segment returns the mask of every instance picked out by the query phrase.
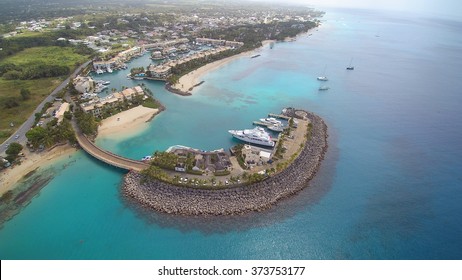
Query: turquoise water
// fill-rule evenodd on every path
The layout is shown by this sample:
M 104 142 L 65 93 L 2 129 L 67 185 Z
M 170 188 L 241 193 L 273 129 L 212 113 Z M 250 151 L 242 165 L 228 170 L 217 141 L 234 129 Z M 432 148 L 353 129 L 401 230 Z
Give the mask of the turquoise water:
M 57 164 L 69 164 L 66 169 L 58 168 L 55 177 L 22 212 L 4 225 L 0 232 L 0 259 L 462 259 L 462 123 L 462 105 L 460 72 L 462 61 L 462 23 L 449 21 L 353 10 L 328 10 L 322 26 L 310 36 L 301 36 L 294 42 L 276 44 L 274 48 L 265 47 L 257 59 L 242 58 L 204 76 L 205 83 L 195 90 L 193 96 L 183 97 L 166 92 L 161 82 L 145 82 L 168 109 L 154 119 L 147 130 L 122 141 L 107 138 L 98 140 L 98 144 L 107 149 L 135 159 L 175 144 L 191 146 L 203 149 L 227 148 L 235 143 L 226 130 L 249 128 L 251 121 L 287 106 L 311 110 L 324 118 L 329 126 L 329 151 L 318 175 L 308 188 L 266 212 L 239 217 L 215 218 L 190 218 L 148 213 L 120 197 L 119 189 L 123 171 L 109 167 L 80 152 Z M 111 87 L 131 86 L 140 82 L 125 79 L 126 71 L 104 75 L 100 78 L 111 80 Z M 316 80 L 319 75 L 328 75 L 330 91 L 319 92 L 318 87 L 323 83 Z M 130 66 L 146 66 L 149 62 L 148 55 L 134 60 Z M 344 70 L 353 58 L 354 71 Z

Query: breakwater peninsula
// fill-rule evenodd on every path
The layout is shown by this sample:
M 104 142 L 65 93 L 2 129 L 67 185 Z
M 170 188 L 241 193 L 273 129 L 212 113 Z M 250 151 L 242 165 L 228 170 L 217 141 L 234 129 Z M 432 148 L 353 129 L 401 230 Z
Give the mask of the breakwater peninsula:
M 305 118 L 310 121 L 310 128 L 307 139 L 298 156 L 284 169 L 257 183 L 237 185 L 218 188 L 201 188 L 178 186 L 155 179 L 146 177 L 138 172 L 132 171 L 125 175 L 122 186 L 122 194 L 129 199 L 133 199 L 144 206 L 154 210 L 171 214 L 186 215 L 238 215 L 253 211 L 261 211 L 269 208 L 280 200 L 295 194 L 307 186 L 318 170 L 323 159 L 328 146 L 327 137 L 327 127 L 324 121 L 318 116 L 306 111 Z

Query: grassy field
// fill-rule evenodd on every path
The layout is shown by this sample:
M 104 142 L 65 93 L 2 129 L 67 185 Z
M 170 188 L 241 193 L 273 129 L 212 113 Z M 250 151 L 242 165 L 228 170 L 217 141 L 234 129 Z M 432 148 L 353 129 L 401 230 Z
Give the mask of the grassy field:
M 6 140 L 16 129 L 20 125 L 31 115 L 34 110 L 46 96 L 50 94 L 66 77 L 56 77 L 54 78 L 48 78 L 29 80 L 6 80 L 0 77 L 0 101 L 12 97 L 19 103 L 19 107 L 7 108 L 0 104 L 0 143 Z M 72 48 L 66 47 L 36 47 L 27 49 L 0 61 L 0 64 L 7 63 L 14 63 L 15 65 L 22 66 L 32 64 L 42 64 L 66 66 L 72 71 L 79 65 L 86 61 L 88 58 L 73 52 Z M 20 94 L 20 88 L 27 88 L 31 93 L 30 98 L 24 101 Z M 15 127 L 10 127 L 10 123 L 14 123 Z
M 77 64 L 79 65 L 83 63 L 87 60 L 87 57 L 74 53 L 73 48 L 69 47 L 50 46 L 48 47 L 39 47 L 29 48 L 22 51 L 10 57 L 8 57 L 0 61 L 0 64 L 12 63 L 18 66 L 22 66 L 34 64 L 42 64 L 53 65 L 66 66 L 70 68 L 70 69 L 74 69 Z
M 16 97 L 20 105 L 17 107 L 6 109 L 8 108 L 0 108 L 0 143 L 6 140 L 17 128 L 20 125 L 25 121 L 43 99 L 61 83 L 65 79 L 49 78 L 46 79 L 24 81 L 20 80 L 7 81 L 3 79 L 0 79 L 0 98 L 7 97 Z M 23 101 L 21 98 L 19 91 L 20 88 L 28 88 L 31 92 L 30 99 Z M 14 123 L 15 127 L 10 127 L 10 123 Z

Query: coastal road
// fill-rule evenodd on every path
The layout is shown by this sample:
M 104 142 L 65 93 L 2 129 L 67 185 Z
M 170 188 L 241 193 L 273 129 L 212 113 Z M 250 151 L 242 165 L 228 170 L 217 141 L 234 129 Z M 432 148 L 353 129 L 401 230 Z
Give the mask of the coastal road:
M 53 102 L 56 94 L 67 86 L 69 82 L 71 77 L 76 76 L 80 71 L 91 63 L 91 59 L 80 66 L 65 80 L 48 95 L 37 107 L 34 111 L 24 123 L 4 142 L 0 146 L 0 155 L 5 156 L 5 152 L 9 143 L 15 142 L 19 143 L 24 146 L 26 144 L 27 140 L 25 133 L 30 130 L 34 123 L 35 119 L 35 114 L 40 113 L 45 103 L 49 102 Z

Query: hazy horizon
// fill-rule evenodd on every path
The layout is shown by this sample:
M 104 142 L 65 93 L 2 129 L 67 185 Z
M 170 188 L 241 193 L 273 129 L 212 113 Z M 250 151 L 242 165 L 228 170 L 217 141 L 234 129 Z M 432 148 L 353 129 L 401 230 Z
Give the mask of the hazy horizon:
M 316 8 L 360 8 L 367 9 L 388 10 L 406 12 L 418 14 L 432 15 L 442 17 L 447 17 L 451 18 L 462 19 L 461 10 L 462 12 L 462 1 L 456 0 L 438 0 L 440 1 L 432 0 L 376 0 L 372 1 L 366 0 L 348 0 L 344 1 L 340 0 L 254 0 L 252 1 L 264 2 L 293 3 L 304 4 L 312 6 Z

